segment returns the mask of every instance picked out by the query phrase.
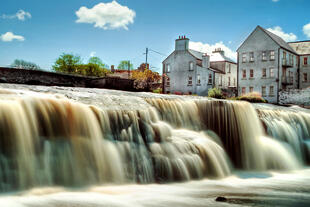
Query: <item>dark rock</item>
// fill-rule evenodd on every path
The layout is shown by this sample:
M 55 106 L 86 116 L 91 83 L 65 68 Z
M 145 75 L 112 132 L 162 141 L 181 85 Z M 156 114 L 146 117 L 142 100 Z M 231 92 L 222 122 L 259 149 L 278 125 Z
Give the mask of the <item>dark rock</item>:
M 226 202 L 227 200 L 227 198 L 219 196 L 220 197 L 217 197 L 215 201 L 220 202 Z

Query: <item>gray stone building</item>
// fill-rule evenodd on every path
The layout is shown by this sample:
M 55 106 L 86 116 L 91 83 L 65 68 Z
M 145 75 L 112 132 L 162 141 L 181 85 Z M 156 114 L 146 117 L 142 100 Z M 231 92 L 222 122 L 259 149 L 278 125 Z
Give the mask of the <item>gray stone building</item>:
M 299 71 L 300 75 L 299 82 L 299 87 L 302 89 L 309 88 L 310 86 L 310 41 L 299 41 L 297 42 L 292 42 L 288 43 L 297 53 L 299 56 Z
M 189 49 L 189 39 L 184 37 L 180 37 L 175 42 L 175 49 L 163 62 L 163 92 L 166 93 L 195 94 L 203 96 L 207 95 L 210 88 L 216 87 L 224 89 L 225 88 L 236 87 L 237 71 L 236 63 L 224 55 L 224 51 L 220 49 L 216 50 L 210 56 L 201 52 Z
M 299 56 L 295 50 L 286 42 L 283 39 L 259 26 L 257 26 L 255 30 L 251 33 L 238 49 L 238 93 L 239 95 L 251 92 L 259 92 L 269 103 L 278 103 L 279 91 L 289 89 L 295 89 L 299 87 Z
M 193 50 L 189 50 L 189 39 L 185 37 L 179 37 L 175 42 L 175 49 L 163 62 L 163 92 L 166 93 L 189 94 L 195 94 L 199 95 L 204 96 L 208 94 L 208 90 L 214 86 L 214 75 L 216 70 L 210 68 L 210 56 Z

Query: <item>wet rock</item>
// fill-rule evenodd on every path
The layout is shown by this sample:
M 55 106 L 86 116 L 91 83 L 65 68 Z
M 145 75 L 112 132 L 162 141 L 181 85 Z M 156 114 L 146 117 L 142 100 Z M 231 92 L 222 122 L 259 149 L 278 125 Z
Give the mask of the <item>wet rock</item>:
M 220 196 L 216 198 L 215 201 L 220 202 L 226 202 L 227 200 L 227 198 Z

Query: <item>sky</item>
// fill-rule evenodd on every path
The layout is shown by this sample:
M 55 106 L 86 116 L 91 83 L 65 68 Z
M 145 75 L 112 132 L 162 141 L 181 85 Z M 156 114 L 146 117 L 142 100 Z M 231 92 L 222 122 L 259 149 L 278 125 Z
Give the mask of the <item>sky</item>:
M 9 66 L 16 58 L 36 63 L 43 69 L 50 70 L 56 59 L 63 53 L 72 53 L 80 56 L 85 63 L 92 55 L 101 58 L 107 65 L 117 65 L 122 60 L 130 60 L 136 68 L 145 61 L 145 47 L 151 48 L 147 59 L 153 70 L 160 72 L 162 67 L 161 63 L 174 49 L 174 41 L 181 35 L 186 35 L 190 40 L 190 48 L 209 53 L 216 48 L 221 47 L 229 58 L 236 59 L 236 49 L 255 28 L 259 25 L 275 33 L 287 41 L 310 40 L 310 0 L 304 0 L 116 0 L 22 0 L 1 0 L 0 13 L 0 66 Z

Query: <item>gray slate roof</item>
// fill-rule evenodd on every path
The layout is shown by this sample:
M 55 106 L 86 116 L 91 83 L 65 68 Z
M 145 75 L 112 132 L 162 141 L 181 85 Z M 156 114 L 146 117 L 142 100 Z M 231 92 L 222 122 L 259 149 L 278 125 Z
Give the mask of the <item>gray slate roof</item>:
M 291 52 L 296 53 L 296 51 L 285 41 L 280 37 L 269 31 L 259 26 L 257 27 L 259 27 L 268 35 L 281 47 Z
M 223 61 L 231 62 L 233 63 L 237 63 L 223 54 L 219 53 L 214 53 L 210 55 L 210 62 Z M 202 60 L 202 57 L 204 53 L 190 49 L 188 51 L 196 58 Z
M 287 43 L 298 53 L 296 54 L 303 55 L 309 55 L 310 53 L 310 41 L 301 41 L 299 42 L 293 42 Z

